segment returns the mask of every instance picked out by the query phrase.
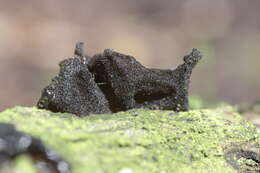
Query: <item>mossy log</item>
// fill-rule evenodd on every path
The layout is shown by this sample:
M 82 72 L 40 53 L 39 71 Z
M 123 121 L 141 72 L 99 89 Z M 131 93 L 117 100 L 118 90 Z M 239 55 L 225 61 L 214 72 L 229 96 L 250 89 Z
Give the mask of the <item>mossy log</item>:
M 146 172 L 163 173 L 182 173 L 193 172 L 198 173 L 205 172 L 228 173 L 240 171 L 260 172 L 260 159 L 259 154 L 260 144 L 260 133 L 252 124 L 246 121 L 230 106 L 213 109 L 193 110 L 188 112 L 156 111 L 136 109 L 125 112 L 120 112 L 115 114 L 93 115 L 85 117 L 78 117 L 71 114 L 54 113 L 36 108 L 18 107 L 13 108 L 0 113 L 0 122 L 12 123 L 16 126 L 17 130 L 27 133 L 42 140 L 47 146 L 53 149 L 67 161 L 71 166 L 71 173 L 140 173 Z

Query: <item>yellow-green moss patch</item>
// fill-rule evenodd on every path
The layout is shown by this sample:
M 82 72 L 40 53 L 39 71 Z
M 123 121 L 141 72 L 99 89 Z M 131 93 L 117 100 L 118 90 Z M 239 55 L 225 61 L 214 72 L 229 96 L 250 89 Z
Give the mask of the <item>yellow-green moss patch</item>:
M 210 110 L 196 110 L 188 112 L 177 113 L 168 111 L 133 110 L 126 112 L 121 112 L 109 115 L 93 115 L 82 118 L 69 114 L 54 113 L 34 108 L 16 107 L 0 113 L 0 122 L 5 122 L 14 124 L 18 130 L 22 131 L 39 138 L 43 140 L 45 144 L 55 150 L 67 161 L 71 164 L 73 173 L 91 173 L 95 172 L 116 173 L 125 170 L 135 173 L 142 172 L 167 173 L 173 172 L 177 173 L 188 172 L 213 172 L 226 173 L 235 172 L 234 168 L 226 162 L 225 151 L 233 147 L 238 147 L 250 144 L 256 146 L 260 140 L 259 133 L 253 125 L 247 122 L 237 113 L 230 107 L 226 107 Z M 255 147 L 257 151 L 260 147 Z

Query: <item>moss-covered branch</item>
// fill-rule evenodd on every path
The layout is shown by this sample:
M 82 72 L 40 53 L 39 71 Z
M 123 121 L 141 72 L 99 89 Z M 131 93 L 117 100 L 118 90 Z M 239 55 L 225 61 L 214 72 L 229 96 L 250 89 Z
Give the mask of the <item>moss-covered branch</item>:
M 66 114 L 54 113 L 34 108 L 16 107 L 0 113 L 0 122 L 14 123 L 17 129 L 39 138 L 50 147 L 58 152 L 67 161 L 71 164 L 73 173 L 100 172 L 107 172 L 112 173 L 126 170 L 134 172 L 173 172 L 177 173 L 188 172 L 217 172 L 222 173 L 235 172 L 235 169 L 229 163 L 230 159 L 225 154 L 237 148 L 250 151 L 259 152 L 259 146 L 260 136 L 255 127 L 246 121 L 230 107 L 225 107 L 212 110 L 197 110 L 178 113 L 167 111 L 134 110 L 107 115 L 93 115 L 82 118 Z M 239 168 L 244 169 L 249 169 L 241 164 Z M 257 162 L 256 166 L 252 166 L 252 170 L 257 170 Z

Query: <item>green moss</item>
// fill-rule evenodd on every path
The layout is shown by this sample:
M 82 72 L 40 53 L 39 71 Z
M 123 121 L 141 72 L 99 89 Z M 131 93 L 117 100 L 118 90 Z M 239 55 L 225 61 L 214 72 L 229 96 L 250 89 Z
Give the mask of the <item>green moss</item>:
M 206 102 L 205 104 L 201 97 L 196 95 L 193 95 L 189 97 L 189 103 L 190 109 L 201 109 L 206 107 Z
M 238 165 L 245 171 L 256 171 L 256 169 L 254 169 L 257 165 L 258 167 L 258 163 L 257 163 L 254 161 L 255 160 L 242 158 L 238 160 Z M 260 170 L 259 166 L 257 171 L 259 172 Z
M 229 148 L 246 144 L 255 144 L 260 139 L 259 134 L 254 126 L 246 121 L 230 107 L 224 107 L 212 110 L 195 110 L 188 112 L 177 113 L 169 111 L 134 110 L 108 115 L 93 115 L 82 118 L 68 114 L 54 113 L 34 108 L 16 107 L 0 113 L 0 122 L 12 123 L 16 125 L 17 129 L 42 139 L 47 145 L 55 150 L 71 164 L 73 173 L 100 172 L 104 172 L 113 173 L 122 170 L 131 170 L 135 173 L 142 172 L 173 172 L 177 173 L 188 172 L 206 172 L 227 173 L 236 171 L 225 162 L 224 151 Z
M 29 156 L 25 155 L 22 155 L 16 158 L 13 167 L 14 165 L 14 171 L 12 172 L 16 173 L 20 172 L 21 173 L 37 173 L 37 171 L 35 167 L 33 166 L 33 162 Z

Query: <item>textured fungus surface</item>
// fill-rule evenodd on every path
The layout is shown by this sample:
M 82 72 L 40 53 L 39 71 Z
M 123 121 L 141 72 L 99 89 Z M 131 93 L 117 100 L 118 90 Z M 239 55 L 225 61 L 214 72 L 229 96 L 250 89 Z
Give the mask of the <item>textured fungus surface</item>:
M 120 112 L 115 114 L 93 115 L 82 117 L 72 116 L 66 113 L 53 113 L 48 111 L 31 108 L 16 107 L 0 113 L 0 122 L 11 123 L 15 125 L 18 130 L 26 133 L 40 139 L 49 147 L 53 149 L 70 164 L 72 173 L 91 173 L 95 172 L 118 173 L 126 172 L 141 173 L 151 172 L 152 173 L 184 173 L 188 172 L 199 173 L 234 173 L 238 171 L 243 172 L 251 171 L 255 173 L 259 171 L 260 133 L 252 124 L 247 122 L 231 107 L 221 107 L 217 109 L 194 110 L 187 112 L 178 112 L 155 110 L 138 110 L 134 109 L 126 112 Z M 23 164 L 17 161 L 20 168 L 24 168 Z
M 69 173 L 69 169 L 68 164 L 64 161 L 52 150 L 46 148 L 42 142 L 38 139 L 30 136 L 26 134 L 15 130 L 15 127 L 11 124 L 4 123 L 0 123 L 0 168 L 5 169 L 0 172 L 8 172 L 12 170 L 7 170 L 7 164 L 10 164 L 10 162 L 21 155 L 26 154 L 30 156 L 38 167 L 38 171 L 42 172 L 57 173 Z
M 91 113 L 105 113 L 123 111 L 136 108 L 157 109 L 165 110 L 188 111 L 188 90 L 190 81 L 190 77 L 192 70 L 201 58 L 200 52 L 194 48 L 189 55 L 184 57 L 184 63 L 178 66 L 175 70 L 164 69 L 152 69 L 146 68 L 139 63 L 134 57 L 126 55 L 107 49 L 101 54 L 94 55 L 93 57 L 75 58 L 67 59 L 60 63 L 60 74 L 52 80 L 50 85 L 43 89 L 41 97 L 37 104 L 38 108 L 48 109 L 54 112 L 64 112 L 73 113 L 79 115 L 87 115 Z
M 73 113 L 77 115 L 86 115 L 90 113 L 110 113 L 109 107 L 108 103 L 103 94 L 95 82 L 93 76 L 89 71 L 86 64 L 82 63 L 80 59 L 76 58 L 70 58 L 65 60 L 60 63 L 60 71 L 59 75 L 52 79 L 52 81 L 50 85 L 43 89 L 41 98 L 38 102 L 37 107 L 47 109 L 56 112 L 64 112 Z
M 94 74 L 97 83 L 103 83 L 99 86 L 110 103 L 110 107 L 113 112 L 120 111 L 124 111 L 129 109 L 138 108 L 159 109 L 163 110 L 188 111 L 188 92 L 190 77 L 192 70 L 201 58 L 200 52 L 194 48 L 191 53 L 184 57 L 184 64 L 180 65 L 174 70 L 148 69 L 143 66 L 133 57 L 118 53 L 111 50 L 105 50 L 103 54 L 94 56 L 89 66 L 90 71 Z

